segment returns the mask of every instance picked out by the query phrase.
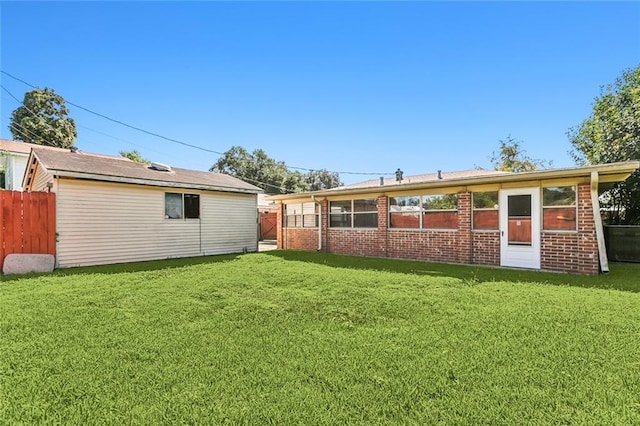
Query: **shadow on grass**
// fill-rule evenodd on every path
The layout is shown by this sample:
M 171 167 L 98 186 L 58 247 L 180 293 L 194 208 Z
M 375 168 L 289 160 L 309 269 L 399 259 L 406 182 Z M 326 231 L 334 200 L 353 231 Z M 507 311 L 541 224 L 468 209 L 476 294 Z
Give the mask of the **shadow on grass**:
M 53 273 L 47 274 L 36 274 L 36 273 L 17 275 L 0 275 L 0 281 L 13 281 L 26 278 L 31 278 L 41 276 L 67 276 L 87 274 L 108 274 L 129 273 L 153 271 L 171 269 L 203 264 L 227 262 L 232 261 L 243 255 L 239 254 L 227 254 L 225 255 L 216 255 L 196 257 L 178 258 L 116 264 L 81 267 L 56 269 Z
M 263 254 L 291 261 L 308 262 L 341 268 L 384 271 L 407 274 L 454 277 L 470 284 L 499 281 L 541 283 L 556 285 L 573 286 L 589 288 L 612 289 L 636 292 L 640 292 L 640 264 L 616 263 L 610 264 L 610 273 L 593 276 L 586 276 L 549 272 L 513 269 L 472 265 L 429 263 L 418 261 L 349 256 L 312 252 L 285 250 L 269 251 Z

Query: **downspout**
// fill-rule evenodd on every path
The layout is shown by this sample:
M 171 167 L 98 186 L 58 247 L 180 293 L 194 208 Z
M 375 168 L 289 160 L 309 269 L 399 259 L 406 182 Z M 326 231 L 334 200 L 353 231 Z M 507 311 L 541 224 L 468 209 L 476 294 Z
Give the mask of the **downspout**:
M 600 207 L 598 195 L 598 188 L 599 178 L 597 170 L 596 171 L 591 172 L 591 183 L 590 187 L 591 191 L 591 197 L 593 212 L 598 248 L 599 258 L 601 271 L 605 273 L 609 272 L 608 261 L 604 236 L 602 221 L 600 213 Z
M 322 247 L 322 206 L 320 202 L 316 200 L 315 195 L 311 196 L 313 202 L 319 206 L 318 223 L 318 246 L 317 251 L 321 253 Z

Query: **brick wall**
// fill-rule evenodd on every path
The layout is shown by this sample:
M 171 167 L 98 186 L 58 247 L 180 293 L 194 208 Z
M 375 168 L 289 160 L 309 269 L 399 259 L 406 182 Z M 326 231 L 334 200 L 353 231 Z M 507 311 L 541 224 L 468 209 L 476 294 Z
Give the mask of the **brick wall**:
M 500 235 L 499 231 L 474 231 L 472 234 L 472 240 L 473 248 L 472 261 L 471 263 L 483 265 L 491 265 L 495 266 L 500 264 Z
M 577 232 L 557 232 L 543 231 L 541 237 L 541 269 L 586 274 L 597 274 L 599 270 L 598 246 L 597 242 L 589 184 L 585 183 L 578 185 Z
M 488 265 L 500 265 L 500 231 L 473 231 L 471 220 L 471 193 L 462 191 L 458 196 L 458 228 L 450 230 L 408 230 L 388 228 L 388 198 L 384 196 L 378 197 L 378 228 L 362 229 L 328 228 L 328 201 L 322 201 L 321 208 L 322 250 L 329 253 L 376 257 L 385 257 L 451 263 L 462 263 Z M 558 232 L 542 231 L 541 236 L 541 269 L 586 274 L 597 274 L 599 270 L 598 250 L 590 194 L 590 184 L 579 184 L 578 189 L 578 232 Z M 315 251 L 318 247 L 318 230 L 314 228 L 282 228 L 282 217 L 283 209 L 280 205 L 278 220 L 278 248 Z

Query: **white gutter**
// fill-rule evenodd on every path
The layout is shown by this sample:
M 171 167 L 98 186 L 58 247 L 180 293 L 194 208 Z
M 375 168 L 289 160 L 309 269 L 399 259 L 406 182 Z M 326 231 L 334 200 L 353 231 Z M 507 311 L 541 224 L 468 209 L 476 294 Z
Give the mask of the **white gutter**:
M 601 272 L 609 272 L 608 261 L 604 236 L 602 221 L 600 213 L 600 207 L 598 195 L 598 188 L 599 178 L 598 171 L 592 171 L 591 174 L 591 186 L 590 184 L 592 206 L 597 240 L 600 265 Z
M 311 196 L 313 202 L 319 206 L 318 225 L 318 247 L 317 251 L 320 252 L 322 249 L 322 207 L 320 202 L 319 202 L 315 199 L 315 195 Z

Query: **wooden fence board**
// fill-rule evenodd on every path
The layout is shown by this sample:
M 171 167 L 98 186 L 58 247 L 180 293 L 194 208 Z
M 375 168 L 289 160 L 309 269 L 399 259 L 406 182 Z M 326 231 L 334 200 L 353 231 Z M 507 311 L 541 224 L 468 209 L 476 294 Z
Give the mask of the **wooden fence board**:
M 13 253 L 48 254 L 55 255 L 55 233 L 55 194 L 43 192 L 24 192 L 0 190 L 0 271 L 6 256 Z

